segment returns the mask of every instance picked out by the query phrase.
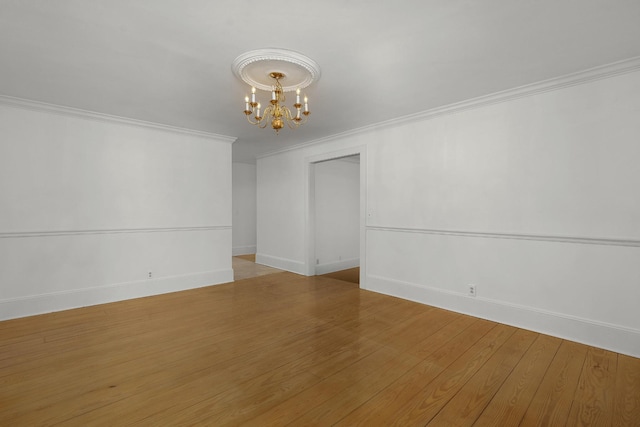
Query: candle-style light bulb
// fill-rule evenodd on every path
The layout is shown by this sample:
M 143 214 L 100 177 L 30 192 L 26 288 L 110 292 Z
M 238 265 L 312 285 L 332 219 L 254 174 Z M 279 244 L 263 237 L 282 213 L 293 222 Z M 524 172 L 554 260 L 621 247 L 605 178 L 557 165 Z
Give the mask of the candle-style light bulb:
M 297 88 L 296 93 L 296 104 L 300 104 L 300 88 Z
M 261 104 L 259 103 L 258 102 L 257 107 L 256 116 L 255 114 L 256 119 L 260 120 L 261 119 L 260 112 L 261 108 Z
M 308 104 L 308 98 L 306 95 L 304 98 L 304 111 L 307 112 L 309 111 Z
M 251 89 L 251 101 L 252 105 L 255 105 L 256 101 L 256 97 L 255 92 L 256 94 L 256 89 L 257 88 L 253 87 Z

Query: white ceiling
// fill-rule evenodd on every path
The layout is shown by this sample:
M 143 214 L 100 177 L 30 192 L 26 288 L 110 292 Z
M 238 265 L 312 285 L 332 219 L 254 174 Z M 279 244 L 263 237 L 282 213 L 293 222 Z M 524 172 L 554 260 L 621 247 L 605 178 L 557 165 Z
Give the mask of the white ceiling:
M 0 0 L 0 94 L 236 137 L 233 147 L 234 161 L 252 162 L 256 155 L 363 126 L 640 55 L 640 0 L 407 0 L 389 1 L 339 0 L 275 2 L 244 0 Z M 311 57 L 320 64 L 323 73 L 319 81 L 308 88 L 312 112 L 309 123 L 294 131 L 285 128 L 278 136 L 271 130 L 248 125 L 242 112 L 247 89 L 231 72 L 231 62 L 243 52 L 268 47 L 291 49 Z

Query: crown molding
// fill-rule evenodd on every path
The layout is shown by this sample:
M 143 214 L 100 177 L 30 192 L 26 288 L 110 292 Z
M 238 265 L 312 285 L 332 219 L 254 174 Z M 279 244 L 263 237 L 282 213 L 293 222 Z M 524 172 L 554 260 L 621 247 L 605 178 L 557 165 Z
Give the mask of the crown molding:
M 195 136 L 215 140 L 221 142 L 233 143 L 238 138 L 228 136 L 173 126 L 152 122 L 95 112 L 87 110 L 64 106 L 26 99 L 4 95 L 0 95 L 0 105 L 4 105 L 19 108 L 90 120 L 115 124 L 120 124 L 142 128 L 164 131 L 182 135 Z
M 630 73 L 640 70 L 640 57 L 632 58 L 566 75 L 533 83 L 451 104 L 388 120 L 342 132 L 263 154 L 256 157 L 259 159 L 299 149 L 366 133 L 381 128 L 385 128 L 432 119 L 440 116 L 452 114 L 489 105 L 501 103 L 582 84 Z
M 136 228 L 104 229 L 65 230 L 48 230 L 22 231 L 0 232 L 0 239 L 26 238 L 37 237 L 49 237 L 72 236 L 85 235 L 108 234 L 138 234 L 164 232 L 176 232 L 211 231 L 232 230 L 232 225 L 212 225 L 208 226 L 194 226 L 172 227 Z

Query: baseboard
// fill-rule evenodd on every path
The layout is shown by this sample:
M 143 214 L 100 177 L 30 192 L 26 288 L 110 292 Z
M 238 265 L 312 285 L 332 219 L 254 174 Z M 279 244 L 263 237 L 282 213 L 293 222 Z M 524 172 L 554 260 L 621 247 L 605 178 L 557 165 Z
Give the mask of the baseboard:
M 255 254 L 256 252 L 256 245 L 251 245 L 247 246 L 241 246 L 233 247 L 232 250 L 232 255 L 235 256 L 240 255 Z
M 369 275 L 366 282 L 368 290 L 417 302 L 533 331 L 640 358 L 640 331 L 615 325 L 560 314 L 523 306 L 519 306 L 481 297 L 471 297 L 467 295 L 395 280 L 382 277 Z
M 360 263 L 360 258 L 351 258 L 353 259 L 342 260 L 330 263 L 319 264 L 315 266 L 315 271 L 316 275 L 326 274 L 334 272 L 352 268 L 359 267 Z
M 190 274 L 114 284 L 105 286 L 73 290 L 11 299 L 0 300 L 0 320 L 5 320 L 101 304 L 167 293 L 209 286 L 233 281 L 233 269 L 224 269 Z
M 302 275 L 306 275 L 305 272 L 305 263 L 289 259 L 272 256 L 258 253 L 256 255 L 256 263 L 283 270 L 295 273 Z

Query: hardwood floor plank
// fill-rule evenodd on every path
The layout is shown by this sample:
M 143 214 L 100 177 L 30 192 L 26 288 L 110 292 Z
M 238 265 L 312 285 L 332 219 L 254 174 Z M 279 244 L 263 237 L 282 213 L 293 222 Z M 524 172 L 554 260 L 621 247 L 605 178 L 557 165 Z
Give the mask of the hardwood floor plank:
M 490 427 L 497 426 L 512 426 L 519 425 L 552 360 L 561 343 L 560 339 L 553 337 L 538 334 L 536 340 L 519 362 L 507 379 L 500 388 L 474 425 L 479 427 L 484 426 Z
M 330 412 L 341 418 L 340 414 L 347 413 L 354 407 L 360 404 L 379 388 L 390 382 L 419 362 L 416 358 L 390 348 L 380 346 L 376 351 L 358 360 L 354 363 L 331 375 L 329 383 L 339 383 L 338 387 L 330 390 L 329 399 L 324 402 L 319 402 L 328 396 L 318 396 L 316 392 L 322 388 L 321 381 L 311 387 L 316 394 L 316 403 L 322 403 L 324 408 L 330 408 Z M 255 414 L 247 414 L 247 418 L 239 418 L 244 423 L 250 418 L 254 418 L 253 425 L 259 425 L 254 417 L 264 411 L 255 411 Z M 261 409 L 273 409 L 275 405 L 266 405 Z M 265 422 L 267 418 L 260 418 L 261 422 Z M 301 393 L 291 397 L 299 398 Z M 277 424 L 284 420 L 278 420 Z
M 612 414 L 617 362 L 617 354 L 605 350 L 589 347 L 577 389 L 567 423 L 576 425 L 610 426 L 612 419 Z
M 249 421 L 249 425 L 284 425 L 292 422 L 296 424 L 332 424 L 335 420 L 340 419 L 347 410 L 354 407 L 358 404 L 353 397 L 355 387 L 355 391 L 366 389 L 376 391 L 382 387 L 365 387 L 364 383 L 359 382 L 350 388 L 349 369 L 328 377 L 317 385 L 275 407 L 263 414 Z M 445 343 L 467 326 L 477 320 L 469 317 L 458 315 L 457 322 L 452 322 L 433 334 L 431 351 L 435 352 L 439 345 Z M 393 372 L 390 378 L 395 379 L 399 372 Z M 348 395 L 349 401 L 345 401 L 344 395 Z M 335 411 L 335 405 L 341 408 Z M 485 327 L 491 327 L 486 322 Z
M 419 423 L 424 425 L 430 421 L 465 384 L 515 332 L 516 328 L 498 324 L 475 345 L 468 350 L 465 354 L 454 361 L 446 371 L 442 373 L 424 388 L 419 394 L 400 409 L 400 416 L 396 416 L 391 425 L 413 425 Z
M 231 399 L 227 391 L 223 400 L 203 401 L 184 410 L 199 422 L 214 421 L 217 426 L 227 420 L 236 422 L 248 419 L 288 399 L 291 394 L 295 395 L 321 382 L 322 377 L 329 378 L 340 372 L 348 371 L 352 374 L 351 381 L 357 376 L 363 376 L 369 365 L 380 368 L 383 359 L 389 357 L 390 350 L 380 346 L 364 338 L 343 332 L 344 342 L 336 342 L 335 335 L 326 342 L 315 341 L 306 355 L 288 353 L 287 363 L 275 369 L 267 369 L 260 367 L 259 371 L 266 371 L 271 375 L 279 373 L 282 378 L 273 381 L 265 375 L 255 377 L 244 383 L 238 385 L 236 397 Z M 294 390 L 289 390 L 285 393 L 277 392 L 270 392 L 265 396 L 264 386 L 271 383 L 275 387 L 283 383 L 282 379 L 305 372 L 314 375 Z M 162 420 L 165 415 L 157 414 L 151 419 Z M 278 349 L 274 356 L 281 354 L 287 349 Z M 257 385 L 255 395 L 252 391 L 254 382 Z M 328 326 L 335 332 L 335 328 Z M 237 378 L 236 383 L 241 381 Z
M 294 425 L 308 424 L 323 425 L 332 425 L 335 421 L 343 418 L 355 409 L 367 401 L 376 394 L 378 390 L 386 387 L 421 362 L 417 358 L 388 348 L 383 348 L 384 351 L 391 351 L 394 357 L 383 363 L 378 363 L 358 378 L 353 378 L 348 387 L 335 390 L 331 398 L 323 402 L 312 410 L 306 412 L 303 417 L 293 421 Z M 351 367 L 336 375 L 351 377 L 354 375 Z
M 587 352 L 587 346 L 568 341 L 563 341 L 553 359 L 521 422 L 521 426 L 554 426 L 566 425 L 569 414 Z
M 451 367 L 460 369 L 463 365 L 481 363 L 477 358 L 478 353 L 495 345 L 495 340 L 504 339 L 508 332 L 492 323 L 477 319 L 472 324 L 456 333 L 457 328 L 443 328 L 444 333 L 433 337 L 433 353 L 426 356 L 422 362 L 382 390 L 374 397 L 338 421 L 336 425 L 373 425 L 377 423 L 388 425 L 397 420 L 407 409 L 408 404 L 419 404 L 422 397 L 428 393 L 427 387 L 443 374 L 452 371 Z M 409 424 L 415 424 L 423 421 L 422 426 L 427 422 L 423 420 L 411 420 Z M 335 420 L 328 420 L 330 424 Z
M 488 404 L 494 397 L 510 374 L 538 336 L 535 332 L 519 329 L 493 354 L 457 392 L 429 422 L 428 425 L 435 426 L 448 425 L 469 426 L 473 425 Z
M 617 373 L 615 391 L 615 409 L 613 412 L 613 419 L 612 426 L 632 426 L 636 427 L 640 426 L 640 359 L 620 354 L 618 357 Z
M 458 315 L 446 311 L 433 308 L 434 309 L 423 311 L 411 317 L 409 321 L 398 330 L 385 337 L 385 345 L 395 348 L 399 350 L 409 352 L 417 347 L 422 343 L 429 340 L 430 337 L 448 323 L 454 320 Z M 418 353 L 418 349 L 413 351 Z

